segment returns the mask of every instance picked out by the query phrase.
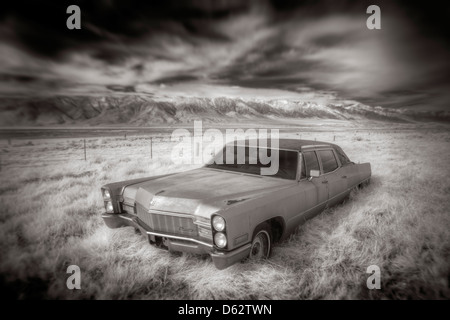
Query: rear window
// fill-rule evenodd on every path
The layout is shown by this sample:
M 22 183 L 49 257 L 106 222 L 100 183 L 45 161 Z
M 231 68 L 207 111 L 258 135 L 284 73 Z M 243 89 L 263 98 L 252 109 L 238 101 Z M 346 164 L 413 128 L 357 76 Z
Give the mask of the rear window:
M 304 151 L 303 156 L 305 162 L 306 170 L 306 176 L 310 176 L 310 170 L 319 170 L 320 172 L 320 169 L 317 157 L 315 153 L 316 152 L 305 152 Z
M 341 148 L 336 146 L 335 149 L 335 150 L 340 161 L 342 165 L 344 165 L 350 163 L 350 161 L 346 154 L 345 153 Z
M 323 169 L 324 173 L 327 173 L 333 171 L 338 168 L 338 164 L 336 159 L 332 150 L 319 150 L 318 153 L 321 159 Z

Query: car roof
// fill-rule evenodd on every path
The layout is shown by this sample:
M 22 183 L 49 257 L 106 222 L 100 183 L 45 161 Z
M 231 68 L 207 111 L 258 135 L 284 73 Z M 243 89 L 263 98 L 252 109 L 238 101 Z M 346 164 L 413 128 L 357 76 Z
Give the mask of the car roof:
M 300 151 L 303 149 L 311 147 L 312 148 L 328 147 L 339 148 L 337 145 L 327 142 L 312 140 L 291 139 L 283 138 L 279 138 L 279 144 L 278 148 L 280 149 Z M 250 142 L 259 142 L 256 144 L 260 146 L 259 139 L 245 139 L 247 140 L 238 140 L 237 142 L 242 144 L 245 141 L 246 145 L 250 144 Z M 270 147 L 270 139 L 268 139 L 267 142 L 268 147 Z M 229 142 L 232 143 L 234 142 Z

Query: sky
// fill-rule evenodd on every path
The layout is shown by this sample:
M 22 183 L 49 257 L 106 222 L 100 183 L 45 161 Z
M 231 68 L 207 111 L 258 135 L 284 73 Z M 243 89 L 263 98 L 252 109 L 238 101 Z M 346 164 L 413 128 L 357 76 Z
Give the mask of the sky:
M 260 98 L 285 98 L 294 99 L 315 96 L 355 100 L 368 105 L 395 108 L 450 110 L 450 24 L 450 6 L 431 1 L 414 4 L 410 1 L 355 1 L 333 0 L 322 1 L 264 0 L 246 1 L 236 0 L 148 1 L 118 0 L 84 1 L 26 1 L 19 0 L 2 5 L 0 17 L 0 95 L 7 96 L 15 95 L 70 94 L 121 92 L 159 95 L 186 94 L 193 96 L 242 96 Z M 69 30 L 66 26 L 66 8 L 71 4 L 77 4 L 81 10 L 81 30 Z M 381 30 L 369 30 L 366 26 L 367 6 L 377 4 L 381 10 Z

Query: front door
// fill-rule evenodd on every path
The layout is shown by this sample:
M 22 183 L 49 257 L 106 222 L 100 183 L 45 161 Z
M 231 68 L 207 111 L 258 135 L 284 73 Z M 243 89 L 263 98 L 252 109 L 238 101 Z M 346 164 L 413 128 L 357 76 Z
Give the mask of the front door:
M 304 211 L 303 215 L 303 219 L 306 220 L 313 217 L 323 211 L 327 204 L 328 196 L 328 181 L 325 176 L 322 175 L 318 177 L 311 177 L 310 174 L 311 170 L 316 170 L 320 171 L 320 168 L 316 152 L 312 151 L 307 152 L 302 152 L 306 169 L 306 173 L 308 180 L 304 181 L 303 184 L 307 184 L 306 193 L 305 195 L 308 209 Z

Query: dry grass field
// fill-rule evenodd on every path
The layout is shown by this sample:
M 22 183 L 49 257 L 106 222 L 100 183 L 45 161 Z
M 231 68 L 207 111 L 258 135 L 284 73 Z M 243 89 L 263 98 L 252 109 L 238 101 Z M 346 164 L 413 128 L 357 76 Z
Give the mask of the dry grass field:
M 173 254 L 150 246 L 146 238 L 136 233 L 133 228 L 107 229 L 100 216 L 104 209 L 99 187 L 105 183 L 189 169 L 172 163 L 170 157 L 171 143 L 154 140 L 151 160 L 148 136 L 87 138 L 87 161 L 83 160 L 83 143 L 78 139 L 43 139 L 2 141 L 0 145 L 2 166 L 0 173 L 0 283 L 2 294 L 10 298 L 81 299 L 450 299 L 450 132 L 443 130 L 349 131 L 336 132 L 336 141 L 354 162 L 371 162 L 373 176 L 369 187 L 352 193 L 349 201 L 327 210 L 301 227 L 286 241 L 275 247 L 271 259 L 260 263 L 240 263 L 221 271 L 217 270 L 209 257 L 184 254 Z M 366 288 L 367 267 L 375 264 L 381 268 L 381 290 L 370 290 Z M 78 265 L 81 270 L 81 290 L 69 290 L 66 286 L 68 265 Z M 289 135 L 309 139 L 334 141 L 330 132 L 309 132 Z

